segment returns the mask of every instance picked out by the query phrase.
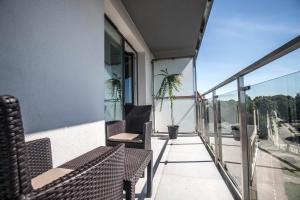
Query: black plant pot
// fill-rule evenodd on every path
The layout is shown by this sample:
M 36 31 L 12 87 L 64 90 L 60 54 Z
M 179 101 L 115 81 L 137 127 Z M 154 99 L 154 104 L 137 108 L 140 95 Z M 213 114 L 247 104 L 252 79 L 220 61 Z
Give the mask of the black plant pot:
M 239 141 L 240 141 L 240 133 L 239 126 L 237 125 L 232 125 L 231 127 L 231 131 L 233 135 L 234 140 Z
M 174 125 L 172 126 L 168 126 L 169 139 L 177 139 L 178 134 L 178 130 L 179 126 L 178 125 Z

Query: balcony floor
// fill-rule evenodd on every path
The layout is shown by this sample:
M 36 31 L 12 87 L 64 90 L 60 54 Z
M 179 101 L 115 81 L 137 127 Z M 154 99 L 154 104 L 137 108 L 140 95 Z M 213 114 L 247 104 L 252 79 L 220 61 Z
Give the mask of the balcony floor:
M 145 180 L 141 179 L 136 187 L 137 199 L 173 200 L 189 199 L 190 200 L 197 199 L 220 200 L 218 199 L 226 200 L 233 199 L 233 198 L 230 192 L 201 140 L 198 136 L 187 137 L 180 137 L 176 140 L 169 140 L 159 137 L 153 137 L 152 142 L 152 146 L 154 153 L 154 169 L 153 192 L 152 198 L 145 198 L 143 194 L 146 188 L 145 185 Z

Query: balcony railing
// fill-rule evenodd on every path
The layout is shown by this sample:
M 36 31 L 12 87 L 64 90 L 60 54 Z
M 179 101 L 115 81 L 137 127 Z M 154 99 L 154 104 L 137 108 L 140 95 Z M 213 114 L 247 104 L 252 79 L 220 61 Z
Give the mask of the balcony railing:
M 299 56 L 300 39 L 300 35 L 274 51 L 239 72 L 216 86 L 204 93 L 204 98 L 198 101 L 197 110 L 199 118 L 197 119 L 199 131 L 203 140 L 212 154 L 218 167 L 231 187 L 231 189 L 237 198 L 245 199 L 275 199 L 291 199 L 300 197 L 300 89 L 300 71 L 256 84 L 246 85 L 247 77 L 252 74 L 256 70 L 272 63 L 275 63 L 295 53 Z M 236 86 L 232 91 L 224 93 L 220 92 L 230 85 Z M 294 62 L 285 61 L 278 63 L 288 65 Z M 300 60 L 297 56 L 295 60 Z

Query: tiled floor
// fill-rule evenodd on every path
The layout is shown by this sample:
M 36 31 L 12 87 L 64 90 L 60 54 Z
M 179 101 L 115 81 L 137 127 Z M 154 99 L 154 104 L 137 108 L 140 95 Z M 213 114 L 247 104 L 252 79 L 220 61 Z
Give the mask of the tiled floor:
M 153 182 L 153 194 L 151 199 L 160 200 L 180 200 L 184 199 L 193 200 L 203 199 L 208 200 L 229 200 L 233 199 L 231 194 L 218 171 L 206 149 L 200 138 L 196 136 L 192 137 L 180 137 L 176 140 L 165 140 L 164 138 L 154 137 L 152 141 L 152 147 L 154 151 L 154 162 L 157 161 L 156 167 L 154 168 L 155 174 Z M 142 190 L 145 189 L 144 184 L 145 180 L 141 179 L 136 188 L 136 192 L 140 193 L 137 197 L 137 199 L 145 199 Z M 160 151 L 162 149 L 164 149 L 163 154 L 160 155 L 161 157 L 160 161 L 158 160 Z

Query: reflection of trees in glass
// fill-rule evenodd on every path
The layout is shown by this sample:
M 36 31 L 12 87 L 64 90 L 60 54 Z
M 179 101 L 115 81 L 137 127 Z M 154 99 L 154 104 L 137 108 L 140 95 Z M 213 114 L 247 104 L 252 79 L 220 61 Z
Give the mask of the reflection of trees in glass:
M 112 73 L 112 78 L 108 79 L 106 82 L 107 85 L 109 90 L 111 91 L 111 97 L 114 103 L 114 118 L 116 118 L 116 111 L 117 101 L 118 103 L 121 99 L 122 92 L 121 77 L 117 77 L 119 76 L 115 73 Z
M 298 93 L 295 98 L 291 96 L 287 95 L 262 96 L 255 97 L 253 100 L 255 108 L 259 110 L 260 116 L 259 114 L 260 119 L 259 128 L 261 133 L 260 137 L 263 138 L 267 138 L 267 115 L 273 115 L 275 110 L 277 116 L 281 121 L 286 122 L 292 124 L 294 124 L 295 128 L 298 128 L 298 124 L 300 119 L 300 93 Z
M 259 127 L 260 133 L 259 137 L 262 139 L 267 139 L 268 137 L 268 121 L 267 117 L 276 109 L 276 104 L 272 101 L 271 97 L 267 96 L 258 96 L 253 100 L 255 108 L 259 111 Z
M 278 117 L 290 123 L 293 121 L 291 120 L 295 120 L 296 113 L 295 104 L 295 100 L 294 98 L 290 96 L 280 95 L 276 95 L 271 97 L 271 99 L 276 103 L 277 109 Z
M 262 96 L 258 96 L 253 99 L 252 100 L 250 96 L 246 96 L 247 121 L 248 125 L 254 125 L 253 117 L 253 113 L 254 109 L 258 110 L 259 114 L 259 122 L 260 138 L 267 139 L 268 135 L 268 130 L 267 123 L 268 121 L 267 116 L 272 117 L 276 114 L 279 119 L 284 122 L 289 123 L 295 127 L 296 129 L 300 131 L 300 92 L 294 97 L 287 95 Z M 220 101 L 221 109 L 222 111 L 221 122 L 236 123 L 238 118 L 237 115 L 237 102 L 233 99 L 225 101 Z
M 267 96 L 259 96 L 254 99 L 254 104 L 257 109 L 259 109 L 259 112 L 262 114 L 266 114 L 271 111 L 276 109 L 276 104 L 272 101 L 271 97 Z
M 246 95 L 246 104 L 247 122 L 248 125 L 254 125 L 254 108 L 255 110 L 254 102 L 252 100 L 250 96 Z

